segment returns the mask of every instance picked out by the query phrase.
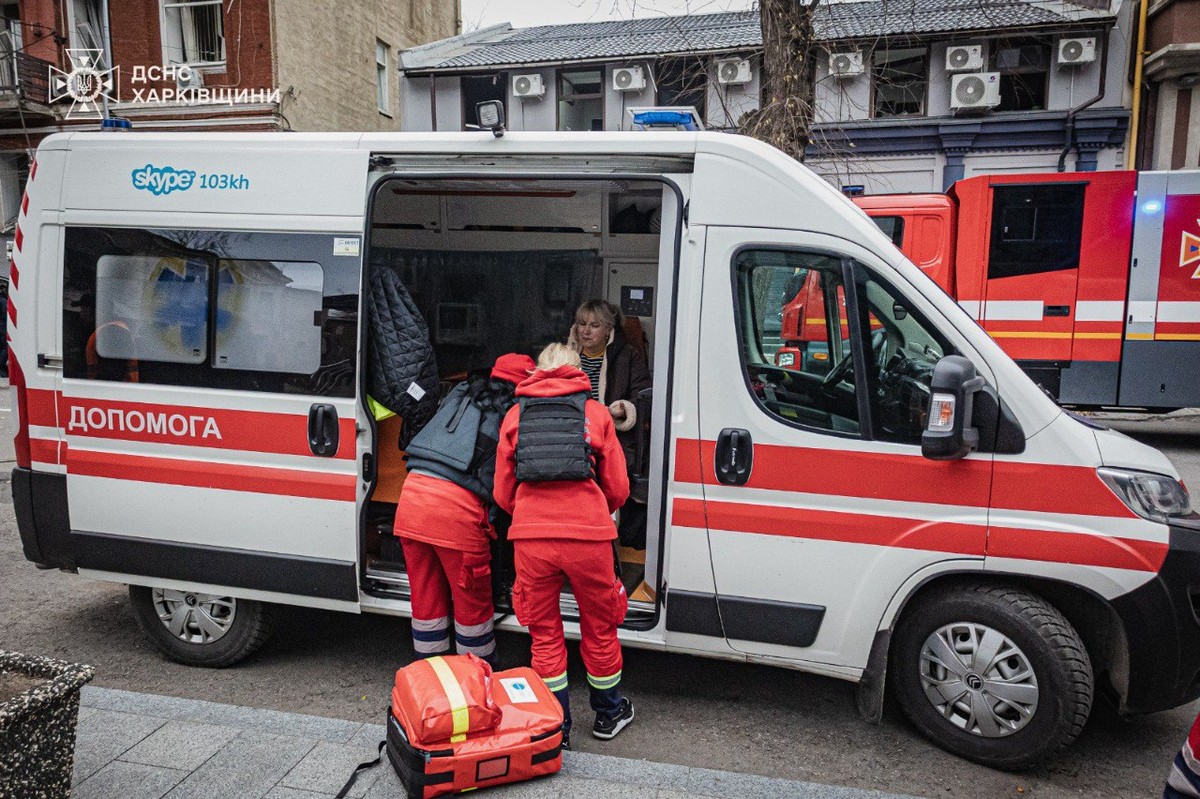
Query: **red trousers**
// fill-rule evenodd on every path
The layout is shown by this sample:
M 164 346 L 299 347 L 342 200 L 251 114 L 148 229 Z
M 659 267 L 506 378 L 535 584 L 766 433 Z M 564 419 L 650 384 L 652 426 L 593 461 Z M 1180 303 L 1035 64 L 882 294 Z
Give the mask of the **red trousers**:
M 569 581 L 579 608 L 581 635 L 581 653 L 592 688 L 607 689 L 619 683 L 623 660 L 616 629 L 626 615 L 627 599 L 624 588 L 615 575 L 613 549 L 611 541 L 590 541 L 563 539 L 519 539 L 514 541 L 516 578 L 513 594 L 514 610 L 519 622 L 528 627 L 532 638 L 532 667 L 554 692 L 567 688 L 567 656 L 559 600 L 565 577 Z
M 452 607 L 458 654 L 472 653 L 489 660 L 495 652 L 490 552 L 466 552 L 401 536 L 411 593 L 414 650 L 421 655 L 434 655 L 450 651 L 449 627 Z

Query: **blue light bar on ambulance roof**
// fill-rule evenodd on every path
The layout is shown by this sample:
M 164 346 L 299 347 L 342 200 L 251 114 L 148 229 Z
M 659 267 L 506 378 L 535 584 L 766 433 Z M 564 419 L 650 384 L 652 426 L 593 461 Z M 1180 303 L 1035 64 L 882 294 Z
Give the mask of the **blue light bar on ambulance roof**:
M 129 119 L 118 117 L 109 117 L 101 120 L 101 131 L 125 131 L 132 130 L 132 124 Z
M 634 130 L 655 130 L 670 129 L 688 131 L 699 131 L 705 129 L 698 114 L 693 107 L 652 107 L 632 108 L 628 109 Z

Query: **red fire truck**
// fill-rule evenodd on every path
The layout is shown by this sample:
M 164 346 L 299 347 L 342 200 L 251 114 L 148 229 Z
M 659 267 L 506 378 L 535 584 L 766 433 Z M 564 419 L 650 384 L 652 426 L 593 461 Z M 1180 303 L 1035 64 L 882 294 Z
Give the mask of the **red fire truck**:
M 1037 382 L 1063 405 L 1133 407 L 1159 410 L 1200 406 L 1200 205 L 1200 171 L 1142 172 L 1121 171 L 977 176 L 957 182 L 946 194 L 879 195 L 853 198 L 907 256 L 961 304 Z M 777 365 L 822 372 L 829 358 L 820 287 L 806 275 L 796 274 L 785 289 Z

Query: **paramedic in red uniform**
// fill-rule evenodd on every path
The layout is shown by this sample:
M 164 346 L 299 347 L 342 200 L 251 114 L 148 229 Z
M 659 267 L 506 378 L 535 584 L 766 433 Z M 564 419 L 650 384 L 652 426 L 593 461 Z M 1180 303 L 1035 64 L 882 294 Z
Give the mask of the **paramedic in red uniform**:
M 428 657 L 449 652 L 451 607 L 458 654 L 474 654 L 495 665 L 490 543 L 496 535 L 492 520 L 492 477 L 500 422 L 514 401 L 513 387 L 528 376 L 535 364 L 528 355 L 508 354 L 497 359 L 488 380 L 462 383 L 446 397 L 437 415 L 415 436 L 408 449 L 408 475 L 398 500 L 394 528 L 404 551 L 411 592 L 413 644 L 417 654 Z M 467 469 L 440 454 L 466 451 L 470 465 Z M 481 412 L 469 415 L 464 413 L 468 402 Z
M 502 425 L 497 453 L 494 491 L 497 504 L 514 517 L 508 536 L 513 541 L 516 571 L 513 604 L 518 620 L 529 628 L 532 639 L 532 666 L 559 699 L 564 711 L 564 742 L 568 741 L 571 724 L 567 671 L 567 656 L 559 600 L 565 579 L 569 580 L 580 613 L 581 653 L 587 673 L 591 706 L 596 713 L 593 735 L 610 740 L 634 718 L 633 704 L 621 694 L 622 654 L 616 631 L 626 612 L 626 591 L 615 573 L 614 546 L 616 531 L 611 514 L 624 504 L 630 491 L 625 461 L 609 410 L 589 397 L 591 384 L 579 367 L 579 355 L 565 344 L 551 344 L 540 354 L 537 370 L 516 388 L 519 405 L 509 411 Z M 591 453 L 583 479 L 547 480 L 539 469 L 568 468 L 568 458 L 533 446 L 531 440 L 545 441 L 545 427 L 535 426 L 535 408 L 543 398 L 562 398 L 580 408 L 579 430 Z M 569 450 L 558 447 L 559 452 L 580 452 L 579 459 L 588 460 L 588 449 L 568 444 Z M 518 469 L 527 477 L 518 481 Z

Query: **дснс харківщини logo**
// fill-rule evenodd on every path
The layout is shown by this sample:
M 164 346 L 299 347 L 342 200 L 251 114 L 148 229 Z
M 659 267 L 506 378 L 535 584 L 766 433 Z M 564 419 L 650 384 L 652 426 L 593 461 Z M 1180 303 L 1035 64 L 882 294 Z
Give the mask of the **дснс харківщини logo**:
M 53 66 L 49 66 L 49 94 L 48 101 L 52 103 L 70 97 L 72 105 L 66 115 L 66 119 L 98 119 L 102 116 L 100 103 L 104 98 L 116 102 L 118 89 L 119 68 L 102 69 L 102 51 L 98 49 L 67 49 L 67 54 L 73 67 L 68 73 Z

